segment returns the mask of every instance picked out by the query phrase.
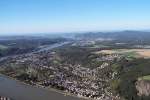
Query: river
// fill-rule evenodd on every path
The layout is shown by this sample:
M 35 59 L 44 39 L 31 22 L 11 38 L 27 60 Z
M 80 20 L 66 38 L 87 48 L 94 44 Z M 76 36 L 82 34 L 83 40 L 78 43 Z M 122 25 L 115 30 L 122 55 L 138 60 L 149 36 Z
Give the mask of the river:
M 72 43 L 70 42 L 62 42 L 60 43 L 56 43 L 44 46 L 44 48 L 41 48 L 37 50 L 27 53 L 24 53 L 27 55 L 32 55 L 33 53 L 37 53 L 45 51 L 51 50 L 55 48 L 60 47 L 67 44 Z M 15 55 L 8 56 L 2 57 L 0 57 L 0 62 L 5 60 L 9 58 L 10 57 L 12 57 L 24 55 L 24 54 L 17 54 Z
M 63 42 L 61 43 L 57 43 L 50 45 L 45 46 L 45 47 L 38 50 L 39 51 L 31 52 L 32 53 L 36 53 L 46 51 L 51 50 L 58 47 L 71 43 L 72 42 Z
M 13 99 L 14 100 L 84 100 L 82 99 L 71 96 L 64 96 L 63 94 L 59 93 L 56 92 L 52 90 L 48 90 L 40 88 L 37 88 L 32 86 L 26 85 L 22 83 L 15 80 L 14 80 L 2 75 L 0 75 L 0 95 L 3 96 L 9 97 Z

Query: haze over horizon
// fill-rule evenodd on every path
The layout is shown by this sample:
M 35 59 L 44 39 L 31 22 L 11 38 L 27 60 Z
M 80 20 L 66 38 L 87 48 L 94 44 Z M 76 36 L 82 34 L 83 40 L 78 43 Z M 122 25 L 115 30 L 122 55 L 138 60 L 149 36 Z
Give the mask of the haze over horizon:
M 101 31 L 122 30 L 149 30 L 150 24 L 150 5 L 149 7 L 150 1 L 148 0 L 1 0 L 0 3 L 0 35 L 3 34 L 8 34 L 12 33 L 13 34 L 34 33 L 47 33 L 72 32 L 93 31 Z

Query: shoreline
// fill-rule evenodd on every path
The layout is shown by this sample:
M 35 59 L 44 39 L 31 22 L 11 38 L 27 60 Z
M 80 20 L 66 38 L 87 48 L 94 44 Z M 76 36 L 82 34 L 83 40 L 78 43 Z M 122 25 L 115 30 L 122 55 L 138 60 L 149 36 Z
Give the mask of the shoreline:
M 76 95 L 63 91 L 53 88 L 48 87 L 44 87 L 40 85 L 36 84 L 37 85 L 31 85 L 25 82 L 18 80 L 17 79 L 7 75 L 0 73 L 0 76 L 4 76 L 4 77 L 8 78 L 17 82 L 20 82 L 18 83 L 24 85 L 29 86 L 35 88 L 43 89 L 49 91 L 55 92 L 61 94 L 65 96 L 69 96 L 81 99 L 86 100 L 96 100 L 91 98 L 85 97 L 80 96 L 82 97 L 80 97 Z

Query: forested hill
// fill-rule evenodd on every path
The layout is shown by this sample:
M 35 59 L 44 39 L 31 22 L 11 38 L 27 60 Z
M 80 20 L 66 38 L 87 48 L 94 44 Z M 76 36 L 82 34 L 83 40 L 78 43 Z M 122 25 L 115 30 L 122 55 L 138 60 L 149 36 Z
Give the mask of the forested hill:
M 76 38 L 81 39 L 96 39 L 101 38 L 106 39 L 119 40 L 120 42 L 123 41 L 121 42 L 130 41 L 137 41 L 145 43 L 150 42 L 150 32 L 146 31 L 148 32 L 144 31 L 119 31 L 117 32 L 92 32 L 81 34 L 76 35 Z

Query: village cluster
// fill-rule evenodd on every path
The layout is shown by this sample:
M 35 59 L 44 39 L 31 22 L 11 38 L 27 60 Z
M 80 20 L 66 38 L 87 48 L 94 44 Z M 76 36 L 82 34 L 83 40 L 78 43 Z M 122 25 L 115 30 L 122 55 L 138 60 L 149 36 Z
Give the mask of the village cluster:
M 112 100 L 117 99 L 120 97 L 118 96 L 114 96 L 111 92 L 109 84 L 109 80 L 113 79 L 115 73 L 110 70 L 109 68 L 109 62 L 107 61 L 111 61 L 117 58 L 119 56 L 115 55 L 110 55 L 95 59 L 103 62 L 99 67 L 92 69 L 81 66 L 83 65 L 78 64 L 74 65 L 67 63 L 59 63 L 61 62 L 61 58 L 57 55 L 57 52 L 45 51 L 43 52 L 35 53 L 31 54 L 18 56 L 14 56 L 13 58 L 9 58 L 6 63 L 5 61 L 5 67 L 10 65 L 13 64 L 13 66 L 26 67 L 30 68 L 31 69 L 26 72 L 30 74 L 34 73 L 37 69 L 41 71 L 41 73 L 35 73 L 38 78 L 42 73 L 43 77 L 41 79 L 41 77 L 37 79 L 37 81 L 30 80 L 34 85 L 41 86 L 47 88 L 52 87 L 50 88 L 55 88 L 61 90 L 62 90 L 67 94 L 71 94 L 76 95 L 80 97 L 90 98 L 98 100 Z M 107 70 L 109 70 L 111 71 L 105 75 L 105 71 Z M 15 78 L 15 73 L 13 73 L 12 76 L 14 75 Z M 47 75 L 44 76 L 44 74 L 45 74 Z

